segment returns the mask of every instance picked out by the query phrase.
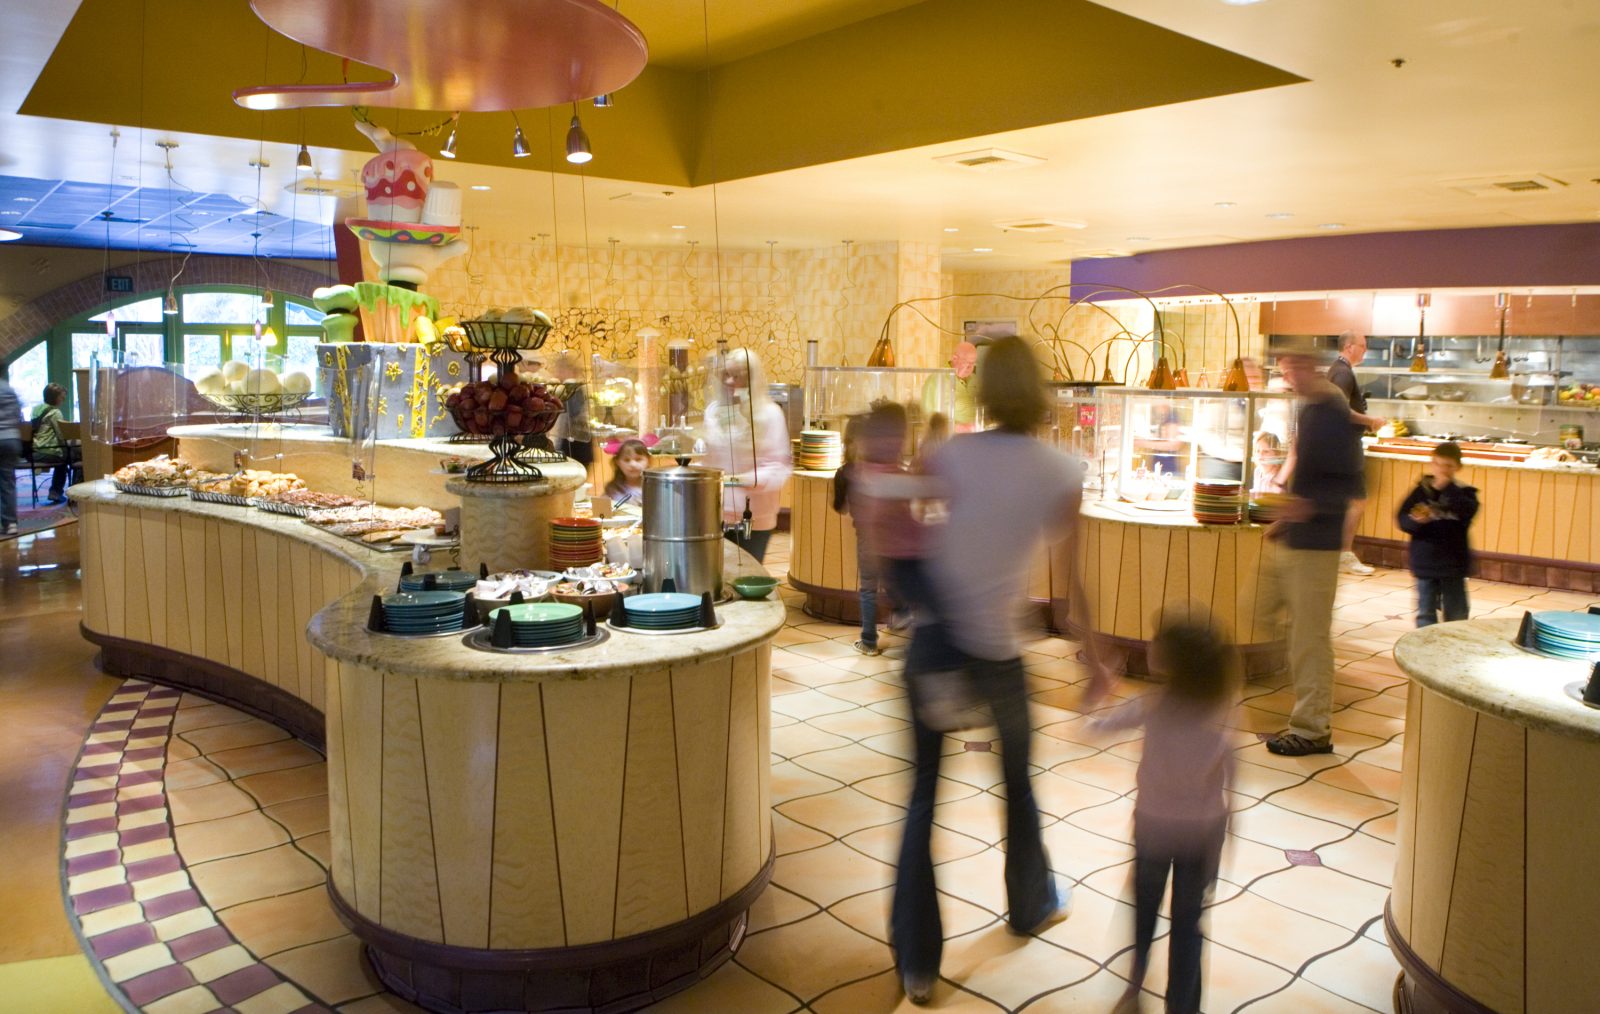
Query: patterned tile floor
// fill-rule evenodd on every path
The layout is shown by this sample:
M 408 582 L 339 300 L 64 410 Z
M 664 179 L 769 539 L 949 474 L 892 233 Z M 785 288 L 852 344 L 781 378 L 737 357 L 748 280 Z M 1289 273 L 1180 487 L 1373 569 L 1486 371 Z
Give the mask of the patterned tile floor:
M 412 1010 L 380 988 L 329 907 L 322 885 L 328 850 L 324 766 L 320 757 L 273 727 L 223 706 L 137 681 L 127 681 L 94 722 L 73 776 L 64 833 L 64 876 L 74 918 L 93 958 L 130 1004 L 156 1014 L 229 1008 L 243 1012 Z M 1334 755 L 1295 759 L 1269 755 L 1257 736 L 1282 728 L 1293 701 L 1282 677 L 1250 683 L 1235 720 L 1238 771 L 1227 851 L 1207 922 L 1206 1011 L 1389 1011 L 1397 967 L 1383 941 L 1380 916 L 1391 873 L 1406 685 L 1390 657 L 1393 641 L 1411 627 L 1409 577 L 1382 571 L 1342 582 L 1334 627 L 1338 660 Z M 738 958 L 700 985 L 658 1006 L 662 1011 L 887 1011 L 903 1007 L 886 940 L 885 914 L 910 771 L 905 698 L 889 634 L 890 657 L 864 658 L 851 651 L 854 628 L 816 621 L 799 610 L 799 595 L 785 591 L 791 614 L 773 656 L 773 797 L 778 857 L 772 885 L 758 901 Z M 1131 798 L 1140 743 L 1136 733 L 1104 741 L 1085 736 L 1079 704 L 1083 677 L 1071 642 L 1047 636 L 1028 644 L 1036 785 L 1052 864 L 1078 883 L 1071 917 L 1032 938 L 1014 938 L 1003 929 L 1003 793 L 995 750 L 983 731 L 947 739 L 936 816 L 935 858 L 948 941 L 935 1006 L 951 1010 L 1106 1011 L 1125 988 L 1130 934 Z M 1511 615 L 1530 606 L 1576 608 L 1588 597 L 1474 581 L 1474 615 Z M 1157 940 L 1145 1009 L 1158 1009 L 1166 954 Z M 768 564 L 785 569 L 788 542 L 778 539 Z M 1117 692 L 1126 699 L 1150 688 L 1127 680 Z

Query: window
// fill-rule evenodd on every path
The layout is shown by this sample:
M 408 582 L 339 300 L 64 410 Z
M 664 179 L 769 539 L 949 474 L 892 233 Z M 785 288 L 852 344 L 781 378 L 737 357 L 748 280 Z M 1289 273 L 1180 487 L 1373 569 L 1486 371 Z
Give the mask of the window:
M 183 372 L 188 379 L 193 380 L 210 369 L 218 369 L 222 364 L 222 336 L 215 334 L 185 334 L 183 341 Z
M 94 356 L 98 355 L 103 364 L 110 364 L 112 344 L 110 337 L 102 331 L 89 333 L 77 332 L 71 333 L 72 369 L 86 369 L 91 367 Z
M 301 325 L 306 326 L 315 326 L 320 324 L 325 315 L 321 310 L 291 301 L 286 304 L 286 323 L 291 326 Z
M 321 339 L 320 336 L 290 334 L 286 338 L 285 371 L 299 370 L 305 372 L 315 380 L 317 372 L 316 346 Z
M 35 406 L 43 403 L 43 389 L 48 382 L 47 355 L 47 342 L 39 341 L 33 347 L 9 364 L 9 383 L 13 387 L 22 406 L 24 417 L 32 419 Z
M 164 335 L 159 332 L 124 332 L 124 361 L 127 365 L 150 366 L 161 366 L 165 361 L 165 348 Z
M 163 297 L 157 296 L 114 308 L 116 320 L 123 323 L 132 322 L 160 323 L 163 319 Z M 107 318 L 107 314 L 114 311 L 107 311 L 90 318 L 91 321 L 104 322 Z
M 262 310 L 259 296 L 255 293 L 217 292 L 191 293 L 182 295 L 182 314 L 185 322 L 201 324 L 229 324 L 250 323 L 256 321 Z

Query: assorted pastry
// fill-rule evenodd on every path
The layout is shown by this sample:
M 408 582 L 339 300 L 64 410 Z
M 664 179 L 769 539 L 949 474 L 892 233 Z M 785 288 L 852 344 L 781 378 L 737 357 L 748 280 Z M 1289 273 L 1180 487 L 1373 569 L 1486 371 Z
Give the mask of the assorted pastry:
M 372 505 L 364 505 L 321 510 L 307 517 L 306 522 L 332 534 L 357 539 L 368 544 L 380 544 L 393 542 L 409 531 L 429 530 L 442 534 L 445 522 L 442 514 L 430 508 L 389 508 Z
M 526 600 L 532 601 L 546 597 L 562 580 L 562 574 L 550 571 L 514 570 L 489 575 L 477 582 L 474 588 L 474 596 L 480 600 L 508 600 L 513 593 L 520 592 Z
M 216 476 L 200 475 L 191 484 L 192 488 L 204 492 L 247 498 L 271 496 L 304 488 L 304 482 L 295 474 L 248 469 L 232 475 Z
M 369 505 L 370 501 L 350 496 L 316 491 L 300 487 L 296 487 L 262 495 L 261 499 L 274 503 L 295 507 L 303 507 L 318 510 L 351 507 L 360 507 Z
M 183 459 L 162 455 L 148 461 L 129 464 L 117 470 L 113 476 L 114 481 L 127 485 L 157 488 L 171 488 L 187 486 L 195 471 L 194 467 Z

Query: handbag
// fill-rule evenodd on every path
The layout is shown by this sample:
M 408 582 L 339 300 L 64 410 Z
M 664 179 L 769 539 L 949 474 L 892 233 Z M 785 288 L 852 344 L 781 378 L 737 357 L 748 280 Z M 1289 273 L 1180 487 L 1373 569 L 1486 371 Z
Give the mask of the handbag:
M 974 660 L 955 646 L 943 623 L 933 622 L 916 626 L 908 650 L 905 677 L 919 724 L 937 732 L 950 733 L 992 725 L 988 707 L 973 678 Z

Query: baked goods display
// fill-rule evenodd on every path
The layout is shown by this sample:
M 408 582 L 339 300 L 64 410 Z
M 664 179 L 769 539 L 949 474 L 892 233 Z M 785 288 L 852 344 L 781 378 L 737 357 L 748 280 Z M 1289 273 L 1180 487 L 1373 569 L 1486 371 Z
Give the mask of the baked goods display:
M 186 492 L 190 480 L 195 473 L 193 466 L 183 459 L 162 455 L 148 461 L 129 464 L 117 470 L 113 475 L 113 483 L 119 490 L 152 495 L 181 495 Z
M 321 510 L 348 507 L 359 507 L 369 505 L 370 501 L 355 497 L 311 490 L 300 486 L 264 494 L 262 498 L 267 503 Z
M 333 534 L 352 539 L 371 546 L 383 546 L 394 543 L 407 532 L 429 530 L 442 533 L 445 518 L 437 511 L 427 507 L 405 508 L 389 508 L 369 504 L 316 511 L 305 518 L 305 522 Z
M 313 387 L 311 376 L 303 371 L 289 371 L 281 374 L 265 367 L 252 367 L 248 362 L 233 360 L 223 364 L 221 368 L 206 371 L 194 380 L 195 391 L 215 406 L 231 412 L 277 412 L 295 408 L 310 398 Z
M 1577 457 L 1562 447 L 1549 446 L 1536 448 L 1530 451 L 1524 461 L 1530 463 L 1548 464 L 1553 463 L 1568 463 L 1578 461 Z
M 192 483 L 192 488 L 204 492 L 228 495 L 235 497 L 252 498 L 275 495 L 304 488 L 304 482 L 296 474 L 248 469 L 229 476 L 223 476 Z

